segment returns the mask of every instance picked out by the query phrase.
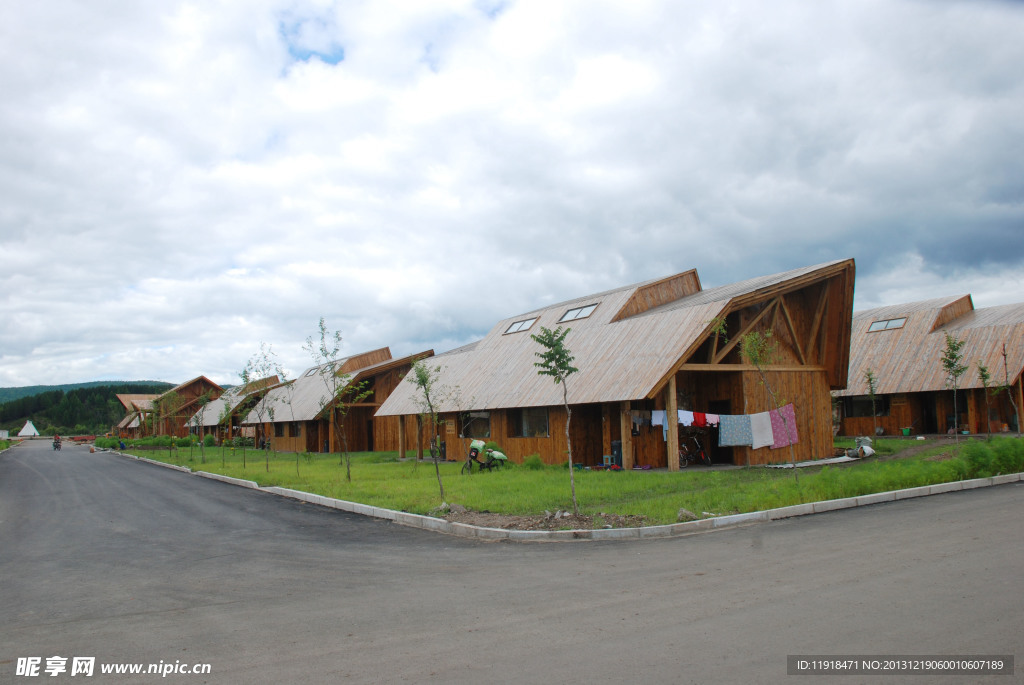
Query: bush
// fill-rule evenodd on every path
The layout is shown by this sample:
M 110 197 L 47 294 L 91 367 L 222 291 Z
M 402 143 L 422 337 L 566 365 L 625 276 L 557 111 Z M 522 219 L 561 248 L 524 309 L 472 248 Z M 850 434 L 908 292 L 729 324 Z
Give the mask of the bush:
M 962 449 L 962 458 L 966 462 L 970 476 L 975 478 L 991 476 L 993 456 L 992 451 L 987 443 L 979 441 L 969 441 Z
M 203 442 L 206 447 L 214 447 L 216 443 L 215 435 L 208 434 L 203 438 Z
M 545 465 L 538 453 L 526 457 L 522 464 L 523 467 L 530 470 L 544 470 Z
M 193 437 L 184 437 L 175 439 L 174 440 L 174 444 L 178 447 L 182 447 L 186 448 L 193 444 Z

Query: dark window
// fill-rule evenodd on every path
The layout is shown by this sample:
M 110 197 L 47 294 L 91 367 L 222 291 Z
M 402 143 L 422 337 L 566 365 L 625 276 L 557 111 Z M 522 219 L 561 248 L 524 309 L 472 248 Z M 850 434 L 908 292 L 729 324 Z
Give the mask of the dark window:
M 301 437 L 301 422 L 293 422 L 289 425 L 291 425 L 291 437 Z
M 548 411 L 546 407 L 532 408 L 513 409 L 508 411 L 509 429 L 509 437 L 549 437 Z
M 872 417 L 872 403 L 869 396 L 854 396 L 844 398 L 844 414 L 848 417 Z M 880 417 L 889 416 L 889 395 L 876 395 L 875 400 L 875 407 L 876 415 Z
M 274 437 L 285 437 L 284 424 L 282 423 L 274 423 Z
M 477 411 L 475 412 L 466 412 L 459 415 L 459 433 L 460 437 L 473 438 L 490 438 L 490 411 Z

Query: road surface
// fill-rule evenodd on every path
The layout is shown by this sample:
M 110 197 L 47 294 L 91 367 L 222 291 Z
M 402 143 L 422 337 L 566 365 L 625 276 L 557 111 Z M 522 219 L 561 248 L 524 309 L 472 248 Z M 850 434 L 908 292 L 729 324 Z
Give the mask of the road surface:
M 787 675 L 787 655 L 922 655 L 1011 654 L 1024 658 L 1024 485 L 1016 484 L 897 502 L 665 540 L 553 543 L 487 543 L 440 535 L 280 498 L 70 444 L 54 453 L 47 442 L 34 440 L 0 454 L 0 683 L 60 682 L 311 683 L 700 683 L 1021 682 L 1022 663 L 1014 676 L 805 677 Z M 209 674 L 103 675 L 99 666 L 120 663 L 182 667 L 209 664 Z M 94 657 L 93 677 L 69 676 L 73 657 Z M 53 655 L 66 659 L 68 672 L 50 678 L 43 670 Z M 39 677 L 16 675 L 29 657 L 41 658 Z

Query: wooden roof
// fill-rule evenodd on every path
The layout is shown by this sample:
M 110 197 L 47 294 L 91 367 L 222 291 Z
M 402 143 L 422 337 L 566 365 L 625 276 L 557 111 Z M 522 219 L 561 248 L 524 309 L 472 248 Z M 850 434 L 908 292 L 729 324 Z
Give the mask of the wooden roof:
M 235 386 L 226 390 L 218 397 L 208 402 L 205 408 L 200 408 L 188 421 L 185 425 L 209 427 L 218 425 L 225 413 L 234 413 L 249 397 L 281 383 L 280 378 L 276 375 L 256 380 L 242 386 Z
M 159 396 L 155 394 L 116 394 L 116 397 L 122 404 L 128 412 L 149 411 L 152 409 L 152 401 Z
M 1016 380 L 1024 369 L 1024 303 L 975 309 L 970 294 L 881 307 L 854 313 L 848 389 L 837 394 L 841 396 L 866 395 L 868 390 L 864 374 L 870 368 L 876 377 L 877 394 L 887 394 L 947 390 L 946 376 L 941 363 L 946 344 L 945 333 L 964 341 L 964 362 L 971 364 L 958 386 L 966 389 L 982 387 L 977 368 L 979 358 L 987 367 L 996 385 L 1004 381 L 1003 345 L 1005 344 L 1010 381 Z M 897 320 L 906 317 L 902 327 L 876 331 L 868 331 L 873 322 Z
M 327 406 L 333 404 L 330 389 L 321 374 L 329 371 L 326 365 L 309 367 L 297 378 L 272 388 L 260 402 L 259 412 L 255 407 L 241 423 L 254 424 L 264 421 L 274 422 L 295 421 L 309 421 L 317 419 Z M 339 369 L 338 374 L 350 374 L 349 383 L 357 382 L 382 371 L 411 362 L 416 359 L 432 355 L 432 350 L 400 359 L 392 359 L 389 347 L 385 347 L 339 360 L 336 365 Z M 270 418 L 270 408 L 274 416 Z
M 839 260 L 702 291 L 695 270 L 668 277 L 577 298 L 500 320 L 482 340 L 430 359 L 430 366 L 442 366 L 441 384 L 459 392 L 441 405 L 441 411 L 561 405 L 561 389 L 548 377 L 538 375 L 534 364 L 540 347 L 531 337 L 543 326 L 554 330 L 568 310 L 597 304 L 590 316 L 561 324 L 571 329 L 565 341 L 579 370 L 568 383 L 569 404 L 623 401 L 653 397 L 668 379 L 711 333 L 715 319 L 741 307 L 845 273 L 852 293 L 854 260 Z M 377 416 L 418 414 L 418 391 L 408 382 L 400 384 L 377 412 Z M 515 323 L 536 320 L 516 332 L 507 332 Z

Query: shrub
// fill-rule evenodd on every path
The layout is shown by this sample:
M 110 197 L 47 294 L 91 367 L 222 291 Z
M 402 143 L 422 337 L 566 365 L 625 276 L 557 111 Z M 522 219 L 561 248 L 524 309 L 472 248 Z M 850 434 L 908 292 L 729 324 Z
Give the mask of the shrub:
M 992 466 L 993 456 L 992 451 L 987 443 L 979 441 L 970 441 L 962 448 L 962 457 L 968 467 L 968 471 L 971 477 L 987 477 L 992 475 Z
M 193 444 L 193 438 L 190 436 L 186 437 L 174 439 L 174 444 L 178 447 L 188 447 Z
M 532 470 L 544 470 L 545 465 L 538 453 L 526 457 L 523 461 L 522 466 L 527 469 Z
M 208 434 L 203 438 L 203 442 L 206 447 L 211 447 L 215 446 L 216 441 L 214 435 Z

